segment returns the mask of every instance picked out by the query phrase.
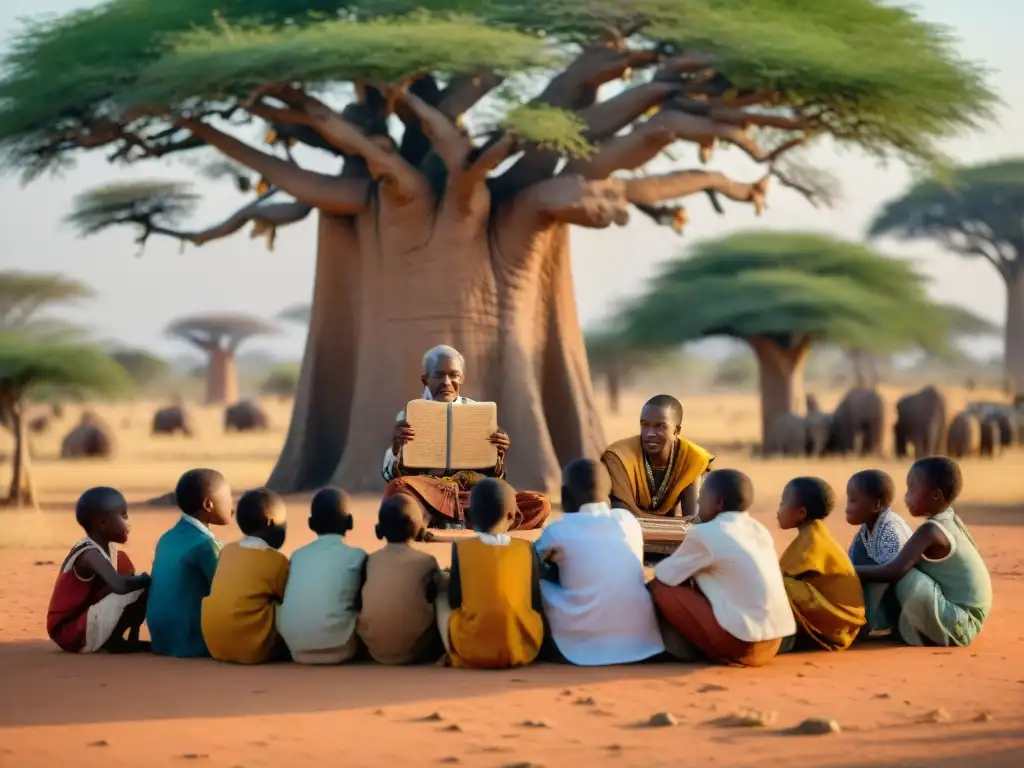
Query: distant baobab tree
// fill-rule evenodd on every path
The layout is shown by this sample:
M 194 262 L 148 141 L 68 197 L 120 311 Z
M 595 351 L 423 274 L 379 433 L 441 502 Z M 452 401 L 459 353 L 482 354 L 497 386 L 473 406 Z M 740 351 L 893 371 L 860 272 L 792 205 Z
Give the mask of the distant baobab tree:
M 222 315 L 211 314 L 188 317 L 177 320 L 167 328 L 168 335 L 191 343 L 208 355 L 206 404 L 232 404 L 238 400 L 238 383 L 236 353 L 240 345 L 247 340 L 256 336 L 273 334 L 277 332 L 277 327 L 268 321 L 251 316 L 226 314 Z

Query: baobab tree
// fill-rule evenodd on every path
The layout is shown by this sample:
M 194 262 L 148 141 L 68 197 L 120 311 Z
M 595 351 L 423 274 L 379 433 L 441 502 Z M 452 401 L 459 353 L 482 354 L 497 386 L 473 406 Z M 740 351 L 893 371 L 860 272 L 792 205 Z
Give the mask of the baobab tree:
M 170 3 L 165 0 L 109 0 L 97 8 L 24 26 L 4 62 L 0 91 L 0 137 L 9 165 L 35 175 L 82 150 L 104 148 L 119 163 L 214 150 L 250 171 L 262 196 L 289 197 L 295 221 L 317 210 L 318 246 L 309 335 L 288 439 L 269 484 L 287 492 L 333 482 L 355 491 L 380 487 L 380 454 L 398 409 L 418 393 L 421 353 L 439 342 L 456 346 L 466 357 L 466 394 L 500 403 L 501 420 L 516 442 L 506 465 L 513 484 L 541 489 L 556 486 L 559 464 L 605 448 L 576 309 L 569 260 L 569 226 L 600 228 L 625 224 L 634 209 L 679 231 L 688 219 L 680 200 L 699 195 L 723 213 L 726 199 L 762 212 L 770 182 L 788 186 L 817 201 L 822 186 L 785 156 L 824 137 L 880 155 L 931 163 L 936 140 L 988 116 L 993 99 L 980 68 L 957 55 L 946 30 L 878 0 L 739 0 L 725 4 L 708 0 L 528 0 L 352 3 L 335 0 Z M 747 181 L 705 167 L 719 146 L 737 150 L 761 167 Z M 697 148 L 693 164 L 646 176 L 645 167 L 678 141 Z M 266 149 L 245 141 L 238 133 L 253 121 L 265 129 Z M 175 236 L 139 219 L 140 231 Z
M 704 337 L 727 336 L 746 342 L 757 359 L 760 385 L 763 436 L 782 413 L 801 413 L 805 407 L 804 372 L 809 353 L 815 343 L 828 343 L 880 353 L 892 353 L 913 348 L 948 353 L 955 333 L 988 331 L 992 326 L 963 309 L 937 304 L 927 296 L 925 277 L 905 261 L 888 258 L 864 246 L 816 234 L 755 231 L 700 244 L 687 255 L 664 266 L 647 291 L 623 311 L 620 321 L 626 341 L 651 349 L 670 348 Z
M 276 333 L 276 326 L 259 318 L 242 315 L 215 315 L 211 314 L 182 318 L 171 324 L 167 330 L 168 335 L 188 342 L 204 352 L 208 356 L 206 404 L 232 404 L 238 401 L 238 378 L 236 352 L 242 343 L 254 337 Z
M 906 239 L 934 240 L 947 249 L 964 257 L 984 260 L 998 272 L 1006 287 L 1006 303 L 1004 337 L 1004 363 L 1006 379 L 1017 395 L 1024 395 L 1024 158 L 955 169 L 950 176 L 918 182 L 900 197 L 886 204 L 871 224 L 870 234 L 875 237 L 888 235 Z

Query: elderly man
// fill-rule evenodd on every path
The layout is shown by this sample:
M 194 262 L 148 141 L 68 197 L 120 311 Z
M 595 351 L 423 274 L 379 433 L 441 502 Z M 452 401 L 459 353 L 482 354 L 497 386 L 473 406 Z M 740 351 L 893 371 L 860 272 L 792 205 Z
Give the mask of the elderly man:
M 612 506 L 631 511 L 636 517 L 678 517 L 692 519 L 696 517 L 699 480 L 709 469 L 713 457 L 701 447 L 681 437 L 682 406 L 677 399 L 668 395 L 658 395 L 645 403 L 640 415 L 640 434 L 614 443 L 607 448 L 602 457 L 612 481 Z
M 504 459 L 510 445 L 509 436 L 500 429 L 490 437 L 497 450 L 497 465 L 482 472 L 460 471 L 447 474 L 439 470 L 411 470 L 402 466 L 402 447 L 415 439 L 415 432 L 406 420 L 404 408 L 398 415 L 391 443 L 384 456 L 383 477 L 388 483 L 384 498 L 400 493 L 412 496 L 423 508 L 425 521 L 430 528 L 465 528 L 470 492 L 474 484 L 487 477 L 504 479 Z M 424 386 L 423 399 L 458 404 L 474 402 L 460 394 L 464 379 L 464 358 L 458 351 L 442 344 L 424 354 L 422 382 Z M 540 527 L 551 513 L 550 501 L 541 494 L 532 492 L 517 492 L 516 497 L 517 514 L 509 524 L 509 529 L 527 530 Z

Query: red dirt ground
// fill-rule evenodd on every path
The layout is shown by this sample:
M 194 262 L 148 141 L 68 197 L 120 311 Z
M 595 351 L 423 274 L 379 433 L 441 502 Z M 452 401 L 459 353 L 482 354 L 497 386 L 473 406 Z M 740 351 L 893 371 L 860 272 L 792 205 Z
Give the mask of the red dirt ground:
M 913 649 L 884 644 L 839 654 L 794 654 L 756 671 L 689 665 L 650 665 L 596 669 L 539 665 L 517 671 L 488 673 L 434 668 L 387 668 L 366 664 L 332 668 L 305 668 L 291 663 L 245 669 L 204 660 L 189 661 L 147 657 L 78 657 L 58 652 L 46 639 L 43 616 L 57 565 L 78 536 L 68 513 L 47 513 L 30 524 L 47 526 L 44 546 L 0 547 L 0 767 L 49 768 L 62 765 L 259 767 L 284 765 L 411 766 L 454 764 L 469 766 L 662 766 L 700 763 L 731 766 L 764 765 L 776 760 L 815 766 L 1023 766 L 1024 759 L 1024 506 L 961 507 L 994 575 L 995 611 L 976 645 L 966 649 Z M 175 520 L 173 511 L 137 509 L 128 550 L 140 569 L 148 569 L 156 539 Z M 777 712 L 776 726 L 766 729 L 724 729 L 709 721 L 747 708 Z M 838 735 L 819 737 L 782 735 L 783 730 L 810 716 L 834 717 L 844 730 Z M 375 504 L 359 502 L 355 542 L 371 549 Z M 308 540 L 301 500 L 295 500 L 288 552 Z M 638 727 L 659 710 L 674 713 L 680 725 L 666 728 Z M 830 523 L 843 541 L 853 535 L 838 513 Z M 0 526 L 25 524 L 27 518 L 3 514 Z M 767 501 L 754 512 L 774 529 Z M 946 710 L 951 722 L 928 722 L 936 709 Z M 447 548 L 426 544 L 446 565 Z M 526 720 L 541 721 L 548 727 L 524 727 Z M 787 536 L 775 534 L 781 549 Z

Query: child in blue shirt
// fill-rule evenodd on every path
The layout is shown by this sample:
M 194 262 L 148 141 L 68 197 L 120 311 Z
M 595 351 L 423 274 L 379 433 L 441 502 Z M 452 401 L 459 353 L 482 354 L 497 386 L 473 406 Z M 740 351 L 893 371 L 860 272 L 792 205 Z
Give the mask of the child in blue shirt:
M 176 502 L 182 513 L 178 523 L 162 536 L 157 545 L 152 568 L 151 600 L 147 604 L 146 618 L 152 642 L 152 653 L 182 658 L 209 656 L 201 626 L 201 608 L 203 599 L 209 595 L 221 547 L 208 526 L 229 524 L 233 514 L 233 503 L 229 484 L 219 472 L 211 469 L 193 469 L 181 476 L 175 490 Z

